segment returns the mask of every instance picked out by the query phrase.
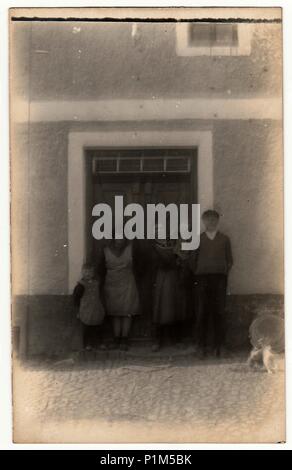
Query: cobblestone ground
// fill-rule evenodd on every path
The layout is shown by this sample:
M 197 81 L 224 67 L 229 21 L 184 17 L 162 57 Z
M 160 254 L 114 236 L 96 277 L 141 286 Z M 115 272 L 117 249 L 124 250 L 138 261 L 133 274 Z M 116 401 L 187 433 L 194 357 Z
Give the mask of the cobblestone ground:
M 251 371 L 246 365 L 246 357 L 234 357 L 217 360 L 211 359 L 200 361 L 191 355 L 174 356 L 166 354 L 163 358 L 112 355 L 105 354 L 92 360 L 70 359 L 63 362 L 36 361 L 14 364 L 14 438 L 16 442 L 211 442 L 276 442 L 284 440 L 284 371 L 271 375 L 261 371 Z

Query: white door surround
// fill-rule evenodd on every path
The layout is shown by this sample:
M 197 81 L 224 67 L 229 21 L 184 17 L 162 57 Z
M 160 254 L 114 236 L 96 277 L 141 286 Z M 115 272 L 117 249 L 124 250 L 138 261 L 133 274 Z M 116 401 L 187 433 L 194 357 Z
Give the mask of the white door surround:
M 81 270 L 85 255 L 85 216 L 86 212 L 85 201 L 85 167 L 84 162 L 85 154 L 84 149 L 89 147 L 102 148 L 111 148 L 132 147 L 136 148 L 155 147 L 198 147 L 198 201 L 202 210 L 213 206 L 213 163 L 212 140 L 212 130 L 202 131 L 124 131 L 94 132 L 70 132 L 68 138 L 68 251 L 68 290 L 70 294 L 80 276 Z

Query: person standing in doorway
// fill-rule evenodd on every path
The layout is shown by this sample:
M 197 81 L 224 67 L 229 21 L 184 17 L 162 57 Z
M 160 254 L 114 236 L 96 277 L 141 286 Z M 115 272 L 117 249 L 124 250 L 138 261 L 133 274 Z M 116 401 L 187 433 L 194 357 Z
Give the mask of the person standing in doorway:
M 114 238 L 108 245 L 103 248 L 102 257 L 99 262 L 98 269 L 102 280 L 104 301 L 106 312 L 111 318 L 114 336 L 114 345 L 122 350 L 128 350 L 129 344 L 128 339 L 132 324 L 133 317 L 140 314 L 139 296 L 136 279 L 137 269 L 137 258 L 133 243 L 123 239 Z
M 180 264 L 178 263 L 177 246 L 176 240 L 172 240 L 168 235 L 165 239 L 160 239 L 157 232 L 157 237 L 154 241 L 153 245 L 152 260 L 153 284 L 154 285 L 153 298 L 152 320 L 154 332 L 154 339 L 152 347 L 152 352 L 157 352 L 162 346 L 163 340 L 168 339 L 173 343 L 177 343 L 181 341 L 181 328 L 185 315 L 185 295 L 180 274 Z M 161 230 L 161 227 L 157 226 L 156 231 Z
M 190 258 L 190 265 L 195 277 L 195 284 L 197 303 L 196 315 L 197 337 L 200 357 L 206 356 L 207 352 L 207 347 L 208 327 L 211 319 L 213 324 L 213 345 L 216 356 L 220 356 L 225 331 L 224 322 L 224 317 L 228 274 L 233 264 L 233 259 L 230 239 L 218 230 L 219 221 L 220 217 L 218 212 L 214 210 L 207 210 L 202 215 L 202 221 L 205 227 L 205 231 L 201 235 L 199 248 L 194 252 Z

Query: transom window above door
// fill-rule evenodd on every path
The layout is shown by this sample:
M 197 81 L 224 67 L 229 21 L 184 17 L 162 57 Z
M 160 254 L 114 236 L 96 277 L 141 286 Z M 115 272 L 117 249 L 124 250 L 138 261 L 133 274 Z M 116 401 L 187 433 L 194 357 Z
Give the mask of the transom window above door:
M 131 149 L 113 150 L 87 149 L 87 156 L 92 157 L 92 170 L 93 174 L 122 174 L 135 173 L 140 174 L 149 173 L 164 174 L 168 173 L 177 174 L 187 174 L 191 172 L 192 164 L 192 160 L 194 156 L 194 149 L 167 149 Z

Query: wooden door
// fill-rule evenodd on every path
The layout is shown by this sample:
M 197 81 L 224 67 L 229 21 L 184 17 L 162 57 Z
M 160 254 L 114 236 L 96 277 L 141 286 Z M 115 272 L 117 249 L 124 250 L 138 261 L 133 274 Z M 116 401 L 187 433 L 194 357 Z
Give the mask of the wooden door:
M 87 201 L 87 217 L 86 221 L 87 245 L 87 261 L 95 263 L 98 259 L 100 251 L 104 245 L 104 241 L 100 241 L 94 240 L 91 231 L 95 218 L 91 215 L 93 206 L 98 203 L 107 203 L 112 208 L 113 218 L 114 216 L 114 202 L 115 196 L 120 195 L 124 196 L 124 205 L 131 203 L 138 203 L 142 205 L 146 215 L 146 206 L 150 203 L 154 204 L 161 203 L 166 205 L 170 203 L 188 203 L 197 202 L 195 185 L 196 175 L 196 164 L 195 160 L 192 168 L 192 172 L 187 174 L 157 174 L 153 173 L 145 174 L 134 173 L 121 175 L 123 174 L 92 175 L 92 165 L 88 158 L 87 169 L 87 183 L 86 187 Z M 150 338 L 151 334 L 152 302 L 152 297 L 153 289 L 151 275 L 151 267 L 145 263 L 145 270 L 142 282 L 140 286 L 140 297 L 142 314 L 135 319 L 132 330 L 132 336 L 136 339 Z M 146 260 L 150 260 L 151 244 L 148 240 L 140 240 L 139 244 Z

